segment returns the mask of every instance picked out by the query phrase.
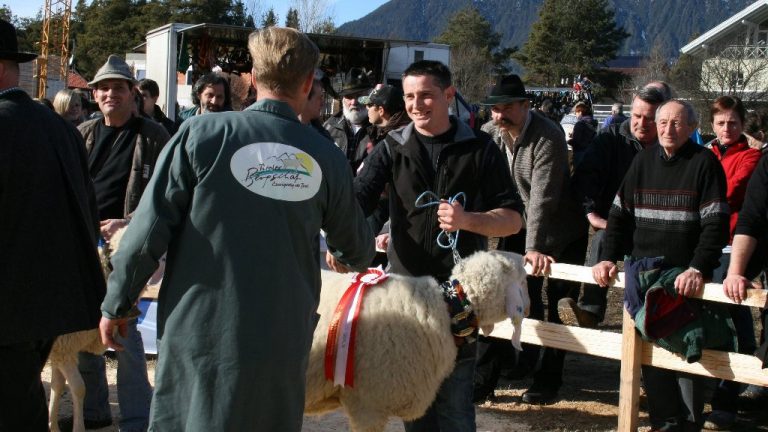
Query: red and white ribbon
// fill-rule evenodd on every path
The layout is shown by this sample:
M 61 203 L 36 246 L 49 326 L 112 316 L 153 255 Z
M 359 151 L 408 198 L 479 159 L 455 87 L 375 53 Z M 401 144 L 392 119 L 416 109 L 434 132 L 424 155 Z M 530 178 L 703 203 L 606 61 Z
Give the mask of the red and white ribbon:
M 327 339 L 325 357 L 325 378 L 333 381 L 335 385 L 342 385 L 353 388 L 354 380 L 353 374 L 356 332 L 357 323 L 362 304 L 362 299 L 366 289 L 387 279 L 388 275 L 379 269 L 369 269 L 364 273 L 359 273 L 354 276 L 352 283 L 341 298 L 336 308 L 330 324 Z

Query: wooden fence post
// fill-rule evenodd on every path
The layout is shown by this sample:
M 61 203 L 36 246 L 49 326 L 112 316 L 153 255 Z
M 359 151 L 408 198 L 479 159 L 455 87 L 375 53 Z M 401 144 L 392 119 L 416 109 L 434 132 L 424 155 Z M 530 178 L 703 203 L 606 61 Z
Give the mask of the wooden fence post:
M 635 328 L 635 323 L 625 308 L 623 314 L 621 367 L 620 372 L 620 383 L 618 423 L 618 432 L 636 432 L 638 425 L 641 363 L 642 353 L 642 340 Z

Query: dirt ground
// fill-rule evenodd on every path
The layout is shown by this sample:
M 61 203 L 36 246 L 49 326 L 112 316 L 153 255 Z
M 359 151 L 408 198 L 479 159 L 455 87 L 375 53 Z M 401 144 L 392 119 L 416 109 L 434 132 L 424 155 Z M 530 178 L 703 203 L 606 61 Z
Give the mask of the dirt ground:
M 558 402 L 544 406 L 533 406 L 521 403 L 520 396 L 533 383 L 531 378 L 513 381 L 501 379 L 495 398 L 477 406 L 477 431 L 486 432 L 548 431 L 553 432 L 600 432 L 616 430 L 617 424 L 619 393 L 619 362 L 580 354 L 569 354 L 566 358 L 564 381 Z M 303 432 L 348 431 L 348 424 L 345 416 L 339 411 L 320 417 L 305 417 Z M 739 414 L 739 426 L 732 431 L 768 431 L 768 412 L 764 411 L 751 415 Z M 119 415 L 116 392 L 116 362 L 108 359 L 108 380 L 110 384 L 110 402 L 115 420 Z M 621 332 L 621 308 L 611 306 L 601 329 Z M 610 290 L 608 305 L 621 305 L 622 295 L 621 290 Z M 644 399 L 641 398 L 640 431 L 648 431 L 647 414 L 644 410 Z M 390 419 L 386 432 L 403 431 L 402 422 L 398 419 Z M 71 415 L 71 406 L 65 394 L 61 417 Z M 150 381 L 154 382 L 155 359 L 148 360 Z M 43 373 L 43 380 L 47 387 L 50 380 L 50 371 L 47 366 Z M 117 431 L 117 427 L 113 426 L 100 431 Z

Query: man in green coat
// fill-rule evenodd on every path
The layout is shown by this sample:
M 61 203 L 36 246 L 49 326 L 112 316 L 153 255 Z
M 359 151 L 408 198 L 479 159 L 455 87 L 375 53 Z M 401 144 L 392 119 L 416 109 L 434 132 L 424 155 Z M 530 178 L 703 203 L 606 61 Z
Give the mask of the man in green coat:
M 244 111 L 197 116 L 186 121 L 161 154 L 154 174 L 114 257 L 100 327 L 103 341 L 120 350 L 111 335 L 112 328 L 124 329 L 126 315 L 163 254 L 167 251 L 166 271 L 159 296 L 158 319 L 159 357 L 150 420 L 150 431 L 300 431 L 302 422 L 307 359 L 317 318 L 320 284 L 318 238 L 321 228 L 337 257 L 355 268 L 364 268 L 374 255 L 373 236 L 354 197 L 351 174 L 343 154 L 328 145 L 324 137 L 296 119 L 307 100 L 318 55 L 317 47 L 305 36 L 292 29 L 270 27 L 253 33 L 248 40 L 253 62 L 253 83 L 258 91 L 258 102 Z

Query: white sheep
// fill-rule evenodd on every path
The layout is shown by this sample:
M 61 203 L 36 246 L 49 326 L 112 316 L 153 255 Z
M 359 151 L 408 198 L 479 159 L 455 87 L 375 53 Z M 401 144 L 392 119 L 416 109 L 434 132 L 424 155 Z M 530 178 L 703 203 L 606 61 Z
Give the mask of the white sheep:
M 85 385 L 78 369 L 78 352 L 87 352 L 99 355 L 104 353 L 106 347 L 102 344 L 98 329 L 91 329 L 62 335 L 56 338 L 49 356 L 51 367 L 51 385 L 49 407 L 49 427 L 51 432 L 59 432 L 58 417 L 59 405 L 66 381 L 69 385 L 73 408 L 73 432 L 84 432 L 83 403 L 85 395 Z
M 440 385 L 452 370 L 457 352 L 450 326 L 450 318 L 439 284 L 431 277 L 409 277 L 392 275 L 384 282 L 369 288 L 364 297 L 357 330 L 354 366 L 354 387 L 341 387 L 325 379 L 324 362 L 328 329 L 336 306 L 350 283 L 350 276 L 323 271 L 321 297 L 318 312 L 321 316 L 314 334 L 308 365 L 305 407 L 305 414 L 319 414 L 343 407 L 348 415 L 352 430 L 359 432 L 383 431 L 390 416 L 411 420 L 421 417 L 434 400 Z M 480 327 L 486 328 L 507 318 L 507 307 L 519 307 L 527 313 L 525 274 L 520 255 L 502 252 L 479 252 L 461 261 L 454 269 L 451 278 L 459 280 L 477 316 Z M 505 294 L 513 284 L 521 288 L 523 298 L 509 305 Z
M 102 344 L 98 328 L 59 335 L 55 340 L 48 358 L 51 366 L 51 387 L 49 405 L 49 427 L 51 432 L 59 432 L 58 413 L 61 397 L 64 390 L 65 382 L 69 384 L 73 408 L 73 432 L 84 432 L 83 403 L 86 391 L 84 382 L 78 370 L 78 352 L 85 352 L 100 355 L 105 352 L 106 347 Z M 99 254 L 105 276 L 109 275 L 109 259 L 111 255 L 117 249 L 125 228 L 121 228 L 111 238 L 109 244 L 99 248 Z

